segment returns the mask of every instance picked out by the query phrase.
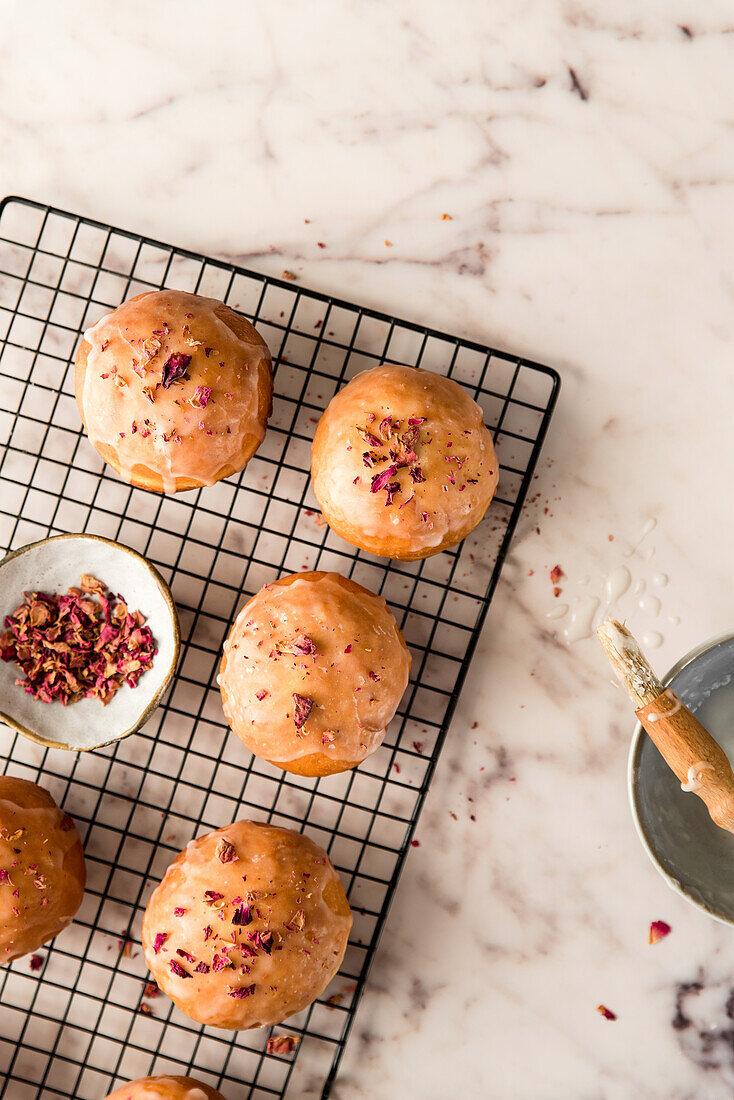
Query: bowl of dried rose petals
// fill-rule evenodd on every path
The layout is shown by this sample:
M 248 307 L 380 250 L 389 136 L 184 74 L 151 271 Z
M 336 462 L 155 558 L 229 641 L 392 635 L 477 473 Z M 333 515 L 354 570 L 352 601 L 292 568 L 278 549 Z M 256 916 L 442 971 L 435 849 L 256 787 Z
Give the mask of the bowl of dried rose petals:
M 140 729 L 158 704 L 174 676 L 181 644 L 177 612 L 169 589 L 159 572 L 142 555 L 112 540 L 88 534 L 57 535 L 10 552 L 0 563 L 0 721 L 47 747 L 84 751 L 103 747 Z

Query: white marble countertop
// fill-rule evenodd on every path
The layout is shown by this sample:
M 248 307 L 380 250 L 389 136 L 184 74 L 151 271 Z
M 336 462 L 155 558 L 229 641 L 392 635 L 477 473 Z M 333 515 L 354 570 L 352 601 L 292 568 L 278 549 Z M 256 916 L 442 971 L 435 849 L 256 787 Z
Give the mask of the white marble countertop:
M 22 194 L 276 274 L 290 268 L 302 283 L 537 358 L 561 370 L 564 387 L 535 485 L 491 611 L 401 884 L 335 1091 L 337 1098 L 647 1098 L 729 1097 L 734 1087 L 734 1026 L 725 1008 L 734 984 L 734 934 L 687 905 L 654 873 L 634 833 L 624 784 L 632 715 L 612 686 L 595 641 L 564 639 L 576 601 L 603 596 L 604 577 L 623 565 L 634 582 L 615 606 L 637 632 L 660 632 L 660 671 L 696 643 L 734 626 L 734 587 L 731 583 L 731 437 L 734 264 L 734 7 L 725 0 L 606 0 L 428 0 L 210 3 L 41 4 L 6 5 L 0 54 L 0 192 Z M 658 614 L 641 609 L 631 591 L 642 579 L 662 603 Z M 669 921 L 673 934 L 651 948 L 646 933 L 653 918 Z M 548 570 L 559 564 L 563 594 L 554 601 Z M 545 617 L 560 601 L 571 608 L 563 619 Z M 595 1011 L 601 1001 L 618 1015 L 608 1022 Z

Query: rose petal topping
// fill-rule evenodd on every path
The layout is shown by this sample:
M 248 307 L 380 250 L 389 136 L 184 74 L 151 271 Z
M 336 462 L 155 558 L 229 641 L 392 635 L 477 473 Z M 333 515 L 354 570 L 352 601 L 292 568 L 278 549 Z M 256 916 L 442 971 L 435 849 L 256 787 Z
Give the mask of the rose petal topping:
M 400 491 L 401 487 L 399 482 L 395 481 L 390 483 L 386 488 L 386 496 L 385 507 L 389 506 L 393 504 L 394 495 Z
M 232 843 L 225 838 L 221 838 L 218 843 L 216 849 L 216 856 L 221 863 L 225 864 L 234 862 L 238 860 L 237 853 Z
M 294 723 L 297 729 L 301 729 L 305 724 L 310 714 L 314 704 L 312 699 L 298 693 L 292 693 L 292 697 L 294 705 Z
M 284 926 L 290 931 L 295 932 L 300 932 L 304 928 L 305 922 L 305 911 L 301 909 L 295 912 Z
M 158 954 L 168 938 L 168 933 L 158 932 L 155 937 L 153 948 L 155 954 Z
M 230 986 L 226 989 L 229 996 L 235 999 L 243 999 L 253 994 L 255 990 L 255 985 L 253 984 L 247 986 Z
M 186 909 L 182 907 L 174 907 L 174 916 L 179 917 L 183 916 L 186 912 Z
M 426 480 L 421 468 L 419 465 L 415 465 L 409 468 L 409 473 L 414 483 L 422 483 Z
M 605 1005 L 601 1004 L 597 1006 L 597 1010 L 605 1019 L 610 1020 L 617 1020 L 617 1015 Z
M 370 493 L 376 493 L 386 488 L 391 479 L 397 472 L 397 465 L 392 464 L 379 473 L 374 475 L 371 482 Z
M 251 909 L 247 906 L 243 904 L 236 908 L 232 916 L 231 924 L 238 926 L 244 926 L 250 924 L 252 920 Z
M 192 356 L 187 354 L 179 353 L 170 355 L 163 367 L 162 374 L 162 384 L 165 389 L 169 388 L 173 382 L 181 378 L 185 373 L 191 361 Z
M 171 960 L 169 965 L 172 973 L 182 978 L 191 978 L 191 974 L 175 960 Z
M 313 656 L 317 654 L 317 648 L 312 639 L 302 634 L 297 636 L 293 641 L 286 646 L 282 647 L 285 651 L 297 656 Z

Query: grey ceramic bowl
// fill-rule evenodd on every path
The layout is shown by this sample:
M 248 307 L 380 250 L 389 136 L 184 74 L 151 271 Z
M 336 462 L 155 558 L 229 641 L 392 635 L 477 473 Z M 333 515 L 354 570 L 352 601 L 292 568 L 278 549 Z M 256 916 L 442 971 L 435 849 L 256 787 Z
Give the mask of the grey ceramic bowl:
M 143 674 L 134 689 L 125 684 L 105 707 L 96 699 L 85 699 L 65 707 L 58 702 L 42 704 L 14 683 L 21 671 L 14 662 L 0 661 L 0 720 L 24 735 L 48 747 L 78 750 L 98 749 L 138 730 L 156 707 L 174 674 L 179 654 L 180 634 L 177 612 L 169 588 L 155 567 L 138 553 L 114 541 L 87 534 L 59 535 L 25 546 L 8 554 L 0 563 L 0 624 L 4 628 L 4 618 L 22 603 L 24 591 L 65 592 L 69 586 L 78 586 L 81 572 L 93 575 L 115 592 L 121 593 L 133 610 L 139 609 L 145 617 L 158 649 L 152 668 Z
M 693 794 L 683 792 L 678 781 L 642 727 L 638 723 L 632 740 L 628 773 L 629 794 L 634 820 L 642 842 L 652 861 L 672 888 L 709 915 L 725 923 L 734 924 L 734 835 L 714 825 L 702 801 Z M 664 683 L 669 683 L 734 761 L 734 635 L 727 635 L 704 644 L 681 659 L 668 674 Z

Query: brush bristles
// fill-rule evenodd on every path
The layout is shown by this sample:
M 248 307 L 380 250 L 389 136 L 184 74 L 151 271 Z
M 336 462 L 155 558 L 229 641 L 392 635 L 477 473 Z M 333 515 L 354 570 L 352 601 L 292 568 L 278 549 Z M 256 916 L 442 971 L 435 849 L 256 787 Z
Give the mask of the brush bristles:
M 641 650 L 635 638 L 624 625 L 613 619 L 607 619 L 599 625 L 597 632 L 601 643 L 617 677 L 637 709 L 651 703 L 662 694 L 664 689 Z

